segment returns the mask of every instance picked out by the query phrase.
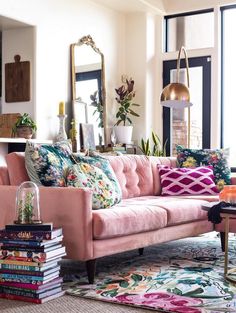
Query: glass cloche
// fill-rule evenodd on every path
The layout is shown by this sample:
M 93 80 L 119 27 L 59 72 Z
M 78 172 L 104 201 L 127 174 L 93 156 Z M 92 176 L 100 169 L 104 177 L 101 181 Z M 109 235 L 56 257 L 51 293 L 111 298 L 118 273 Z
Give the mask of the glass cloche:
M 15 219 L 14 223 L 19 224 L 38 224 L 43 222 L 40 219 L 39 195 L 39 191 L 38 186 L 34 183 L 30 181 L 26 181 L 21 184 L 18 188 L 16 196 L 15 218 Z

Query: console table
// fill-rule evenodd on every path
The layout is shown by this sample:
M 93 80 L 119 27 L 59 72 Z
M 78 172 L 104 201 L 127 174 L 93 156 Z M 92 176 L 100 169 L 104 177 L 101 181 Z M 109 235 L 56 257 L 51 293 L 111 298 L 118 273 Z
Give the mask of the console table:
M 0 166 L 6 164 L 5 159 L 5 155 L 11 152 L 21 152 L 25 150 L 26 141 L 29 139 L 19 138 L 0 138 Z M 51 144 L 54 142 L 51 140 L 46 140 L 34 139 L 30 139 L 31 143 L 32 142 L 43 144 Z

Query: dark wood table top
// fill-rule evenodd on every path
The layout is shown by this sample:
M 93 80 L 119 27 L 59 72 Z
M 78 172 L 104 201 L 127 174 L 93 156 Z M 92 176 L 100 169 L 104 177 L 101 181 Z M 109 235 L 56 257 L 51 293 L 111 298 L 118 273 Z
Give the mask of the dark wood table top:
M 235 214 L 236 216 L 236 205 L 234 206 L 230 206 L 221 208 L 221 212 L 220 210 L 221 213 L 230 214 Z M 210 203 L 205 203 L 207 204 L 202 205 L 202 209 L 206 211 L 210 211 L 208 210 L 214 205 L 218 204 L 220 202 L 208 202 Z

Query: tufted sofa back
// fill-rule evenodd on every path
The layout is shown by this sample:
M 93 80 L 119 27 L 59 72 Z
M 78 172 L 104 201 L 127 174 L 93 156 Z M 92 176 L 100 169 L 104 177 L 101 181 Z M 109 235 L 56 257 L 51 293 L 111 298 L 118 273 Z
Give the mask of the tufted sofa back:
M 158 164 L 166 165 L 169 167 L 176 167 L 176 158 L 170 157 L 148 157 L 141 155 L 123 155 L 121 156 L 108 156 L 106 157 L 109 161 L 116 175 L 121 187 L 123 198 L 128 198 L 151 195 L 160 195 L 161 189 L 159 173 L 157 167 Z M 7 168 L 2 169 L 2 174 L 4 175 L 0 175 L 0 184 L 20 185 L 24 181 L 29 180 L 25 167 L 24 152 L 14 152 L 6 155 Z M 1 174 L 1 168 L 0 173 Z
M 113 156 L 107 157 L 115 173 L 120 184 L 122 190 L 122 194 L 123 198 L 130 198 L 142 196 L 155 195 L 160 195 L 161 191 L 161 187 L 159 173 L 157 166 L 159 164 L 165 165 L 169 167 L 177 167 L 176 158 L 172 157 L 148 157 L 141 155 L 123 155 L 121 156 Z

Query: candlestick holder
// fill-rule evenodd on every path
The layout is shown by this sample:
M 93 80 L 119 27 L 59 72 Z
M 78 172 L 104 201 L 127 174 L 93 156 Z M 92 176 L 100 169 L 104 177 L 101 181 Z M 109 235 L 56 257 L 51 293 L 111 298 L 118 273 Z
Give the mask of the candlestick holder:
M 56 116 L 59 118 L 59 131 L 57 136 L 56 137 L 56 141 L 60 141 L 67 140 L 67 135 L 65 129 L 65 121 L 67 117 L 67 115 L 63 115 L 60 114 Z

